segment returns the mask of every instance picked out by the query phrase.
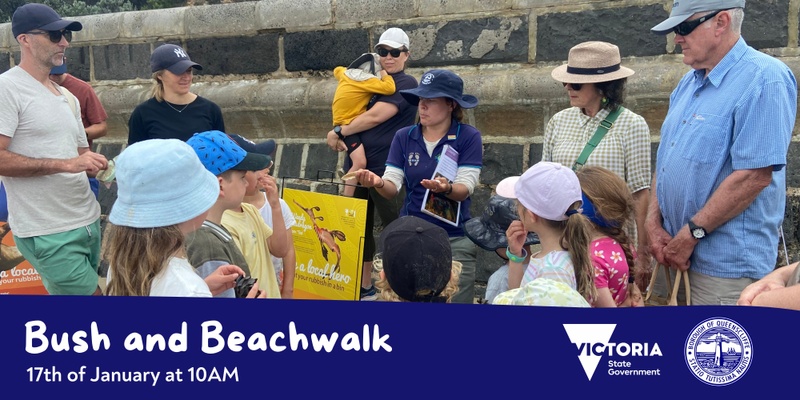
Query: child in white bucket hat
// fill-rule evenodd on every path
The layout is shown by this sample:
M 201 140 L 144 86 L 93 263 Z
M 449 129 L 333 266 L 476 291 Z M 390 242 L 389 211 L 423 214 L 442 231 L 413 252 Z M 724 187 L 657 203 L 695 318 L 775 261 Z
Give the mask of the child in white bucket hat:
M 588 249 L 591 227 L 589 220 L 581 214 L 582 198 L 581 188 L 576 174 L 569 168 L 557 163 L 547 162 L 539 162 L 528 169 L 523 175 L 505 178 L 498 185 L 496 189 L 497 194 L 504 197 L 517 199 L 520 220 L 513 221 L 507 231 L 508 248 L 506 254 L 509 259 L 509 289 L 516 289 L 538 278 L 546 278 L 563 283 L 576 290 L 591 304 L 597 297 L 597 291 L 594 284 L 594 268 L 591 262 Z M 542 248 L 540 252 L 532 255 L 527 266 L 522 263 L 528 255 L 522 247 L 529 232 L 534 232 L 538 235 Z
M 201 226 L 209 210 L 219 197 L 220 187 L 216 176 L 205 168 L 192 148 L 179 139 L 153 139 L 129 145 L 117 158 L 116 173 L 118 196 L 109 215 L 109 225 L 105 232 L 104 254 L 109 263 L 106 294 L 128 296 L 153 296 L 208 297 L 234 287 L 237 278 L 245 272 L 232 264 L 222 266 L 204 280 L 194 270 L 187 260 L 184 246 L 185 236 Z M 256 285 L 250 295 L 255 295 L 258 289 Z

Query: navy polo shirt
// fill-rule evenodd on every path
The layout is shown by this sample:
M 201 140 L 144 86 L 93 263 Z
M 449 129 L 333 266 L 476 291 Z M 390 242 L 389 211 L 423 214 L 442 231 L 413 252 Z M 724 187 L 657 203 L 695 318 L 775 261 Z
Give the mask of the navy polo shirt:
M 480 132 L 472 126 L 453 120 L 449 131 L 439 142 L 432 153 L 433 157 L 429 156 L 422 134 L 420 124 L 401 129 L 395 134 L 388 156 L 386 165 L 403 170 L 406 189 L 406 195 L 400 212 L 400 216 L 411 215 L 419 217 L 444 228 L 450 237 L 465 236 L 462 227 L 464 222 L 470 219 L 471 197 L 461 202 L 459 222 L 461 226 L 456 227 L 439 220 L 420 211 L 426 188 L 421 185 L 421 181 L 425 179 L 431 179 L 438 163 L 439 157 L 445 144 L 449 145 L 459 152 L 458 167 L 476 168 L 480 169 L 482 165 L 482 141 Z

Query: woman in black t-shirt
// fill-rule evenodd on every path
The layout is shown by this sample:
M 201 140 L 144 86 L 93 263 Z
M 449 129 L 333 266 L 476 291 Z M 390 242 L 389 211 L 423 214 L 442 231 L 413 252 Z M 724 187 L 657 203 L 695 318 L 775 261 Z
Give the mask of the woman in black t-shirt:
M 163 139 L 172 138 L 187 141 L 194 133 L 212 130 L 226 131 L 220 107 L 211 101 L 190 92 L 194 69 L 202 70 L 202 66 L 192 61 L 184 50 L 179 46 L 171 44 L 163 44 L 154 50 L 150 59 L 154 82 L 152 90 L 153 97 L 137 106 L 129 119 L 129 130 L 128 145 L 148 139 L 159 138 Z

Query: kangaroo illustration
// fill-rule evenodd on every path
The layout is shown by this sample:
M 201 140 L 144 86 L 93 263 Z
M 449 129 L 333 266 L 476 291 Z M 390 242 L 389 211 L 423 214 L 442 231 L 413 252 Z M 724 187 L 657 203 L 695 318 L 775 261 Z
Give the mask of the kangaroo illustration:
M 339 265 L 341 258 L 341 251 L 338 244 L 337 245 L 336 240 L 345 241 L 346 237 L 342 231 L 336 230 L 331 231 L 322 227 L 317 224 L 317 220 L 324 221 L 324 217 L 315 215 L 315 212 L 320 211 L 320 207 L 316 206 L 308 208 L 304 207 L 295 200 L 293 200 L 295 204 L 301 208 L 310 216 L 313 226 L 321 245 L 322 254 L 326 261 L 329 261 L 328 256 L 329 250 L 336 254 L 336 261 L 331 267 L 329 278 L 333 277 L 334 273 L 339 271 Z
M 16 246 L 9 246 L 5 244 L 0 244 L 0 271 L 4 271 L 12 269 L 22 262 L 24 258 L 19 251 Z M 0 240 L 2 240 L 11 230 L 8 224 L 0 226 Z

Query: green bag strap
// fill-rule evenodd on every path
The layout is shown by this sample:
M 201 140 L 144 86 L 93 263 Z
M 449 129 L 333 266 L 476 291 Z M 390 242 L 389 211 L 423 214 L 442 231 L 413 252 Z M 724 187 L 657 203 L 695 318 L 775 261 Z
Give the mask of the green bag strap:
M 573 171 L 576 171 L 584 165 L 590 155 L 601 141 L 605 135 L 613 126 L 614 122 L 624 109 L 624 107 L 620 106 L 617 109 L 608 114 L 606 118 L 602 121 L 600 123 L 595 133 L 590 139 L 577 159 L 572 167 Z

